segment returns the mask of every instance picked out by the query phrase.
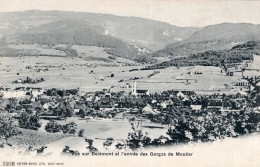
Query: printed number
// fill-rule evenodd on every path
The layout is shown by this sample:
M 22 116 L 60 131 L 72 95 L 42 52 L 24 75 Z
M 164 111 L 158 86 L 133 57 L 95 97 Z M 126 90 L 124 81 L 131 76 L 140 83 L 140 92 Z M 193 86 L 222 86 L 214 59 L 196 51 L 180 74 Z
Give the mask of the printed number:
M 3 162 L 3 166 L 15 166 L 15 162 L 11 161 L 7 162 Z

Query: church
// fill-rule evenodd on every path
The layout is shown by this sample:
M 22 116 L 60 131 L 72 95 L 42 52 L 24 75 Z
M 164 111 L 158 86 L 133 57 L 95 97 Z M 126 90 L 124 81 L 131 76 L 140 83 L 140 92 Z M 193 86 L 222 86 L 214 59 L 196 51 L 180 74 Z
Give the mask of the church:
M 135 96 L 149 95 L 149 90 L 141 89 L 137 89 L 137 84 L 135 80 L 132 85 L 132 89 L 131 94 Z

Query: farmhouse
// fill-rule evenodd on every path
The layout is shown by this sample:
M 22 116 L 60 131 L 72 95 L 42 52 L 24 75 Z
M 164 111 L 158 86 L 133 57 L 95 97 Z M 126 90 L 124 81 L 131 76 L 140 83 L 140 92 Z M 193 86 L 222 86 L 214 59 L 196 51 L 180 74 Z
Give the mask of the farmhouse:
M 215 100 L 210 100 L 208 103 L 208 108 L 214 108 L 219 110 L 223 110 L 223 103 L 222 99 L 213 99 Z

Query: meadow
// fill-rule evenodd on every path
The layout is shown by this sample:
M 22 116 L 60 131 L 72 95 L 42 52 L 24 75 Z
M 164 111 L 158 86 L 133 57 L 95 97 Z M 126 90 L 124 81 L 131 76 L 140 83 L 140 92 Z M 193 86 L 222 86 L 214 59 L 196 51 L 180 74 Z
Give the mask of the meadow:
M 225 72 L 221 72 L 221 68 L 217 67 L 209 66 L 182 67 L 178 69 L 175 67 L 170 67 L 165 69 L 155 70 L 160 72 L 152 77 L 148 76 L 154 72 L 154 70 L 146 70 L 128 71 L 132 69 L 140 69 L 146 65 L 136 63 L 131 66 L 120 63 L 110 63 L 102 61 L 85 59 L 78 57 L 73 58 L 65 57 L 37 56 L 27 56 L 25 57 L 0 57 L 0 77 L 1 75 L 0 85 L 12 88 L 21 87 L 38 87 L 46 89 L 49 88 L 55 88 L 64 89 L 79 88 L 84 91 L 94 91 L 112 88 L 112 91 L 119 91 L 123 90 L 127 92 L 131 90 L 128 86 L 133 84 L 134 79 L 137 83 L 137 89 L 147 89 L 151 92 L 157 92 L 170 89 L 181 90 L 192 90 L 202 94 L 223 93 L 230 94 L 243 93 L 247 88 L 243 88 L 241 92 L 240 87 L 235 86 L 236 82 L 241 81 L 242 76 L 242 72 L 235 72 L 233 77 L 227 76 Z M 44 78 L 45 81 L 37 84 L 12 84 L 13 81 L 26 78 L 26 77 L 37 78 Z M 202 74 L 196 74 L 196 72 L 200 72 Z M 257 64 L 257 61 L 252 62 Z M 256 66 L 254 63 L 252 66 Z M 90 50 L 89 52 L 93 54 Z

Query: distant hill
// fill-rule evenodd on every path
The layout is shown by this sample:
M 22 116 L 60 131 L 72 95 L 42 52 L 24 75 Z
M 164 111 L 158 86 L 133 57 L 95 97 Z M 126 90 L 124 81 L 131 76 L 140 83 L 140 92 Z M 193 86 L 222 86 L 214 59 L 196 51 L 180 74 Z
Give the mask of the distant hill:
M 48 53 L 57 56 L 66 56 L 79 55 L 72 49 L 71 45 L 94 46 L 102 47 L 109 54 L 116 56 L 134 60 L 141 62 L 153 62 L 157 60 L 151 57 L 160 57 L 164 56 L 172 58 L 181 57 L 185 57 L 190 55 L 207 51 L 216 51 L 230 49 L 234 46 L 250 41 L 260 40 L 260 25 L 241 23 L 236 24 L 232 23 L 226 23 L 214 25 L 210 25 L 203 28 L 179 27 L 162 22 L 142 18 L 117 16 L 106 14 L 98 14 L 78 12 L 50 11 L 44 11 L 32 10 L 32 11 L 0 13 L 0 55 L 10 56 L 25 55 L 40 55 Z M 65 44 L 68 47 L 64 49 L 56 46 Z M 23 49 L 31 47 L 30 50 Z
M 134 17 L 125 17 L 103 14 L 97 14 L 77 12 L 47 11 L 43 11 L 33 10 L 33 11 L 2 13 L 0 15 L 0 30 L 1 46 L 8 47 L 8 44 L 32 44 L 36 43 L 42 45 L 47 45 L 50 47 L 60 44 L 75 45 L 86 45 L 104 47 L 108 53 L 117 56 L 128 58 L 136 58 L 140 55 L 155 51 L 159 49 L 163 49 L 167 44 L 178 42 L 186 39 L 198 29 L 196 28 L 184 28 L 171 25 L 166 23 Z M 12 49 L 14 54 L 15 54 L 14 48 Z
M 182 41 L 175 43 L 170 44 L 162 50 L 158 51 L 153 55 L 158 56 L 187 56 L 191 54 L 202 52 L 210 50 L 217 50 L 230 49 L 234 46 L 246 42 L 253 40 L 260 40 L 260 25 L 249 24 L 245 23 L 239 23 L 235 24 L 231 23 L 225 23 L 221 24 L 207 26 L 199 30 L 194 33 L 188 38 Z

